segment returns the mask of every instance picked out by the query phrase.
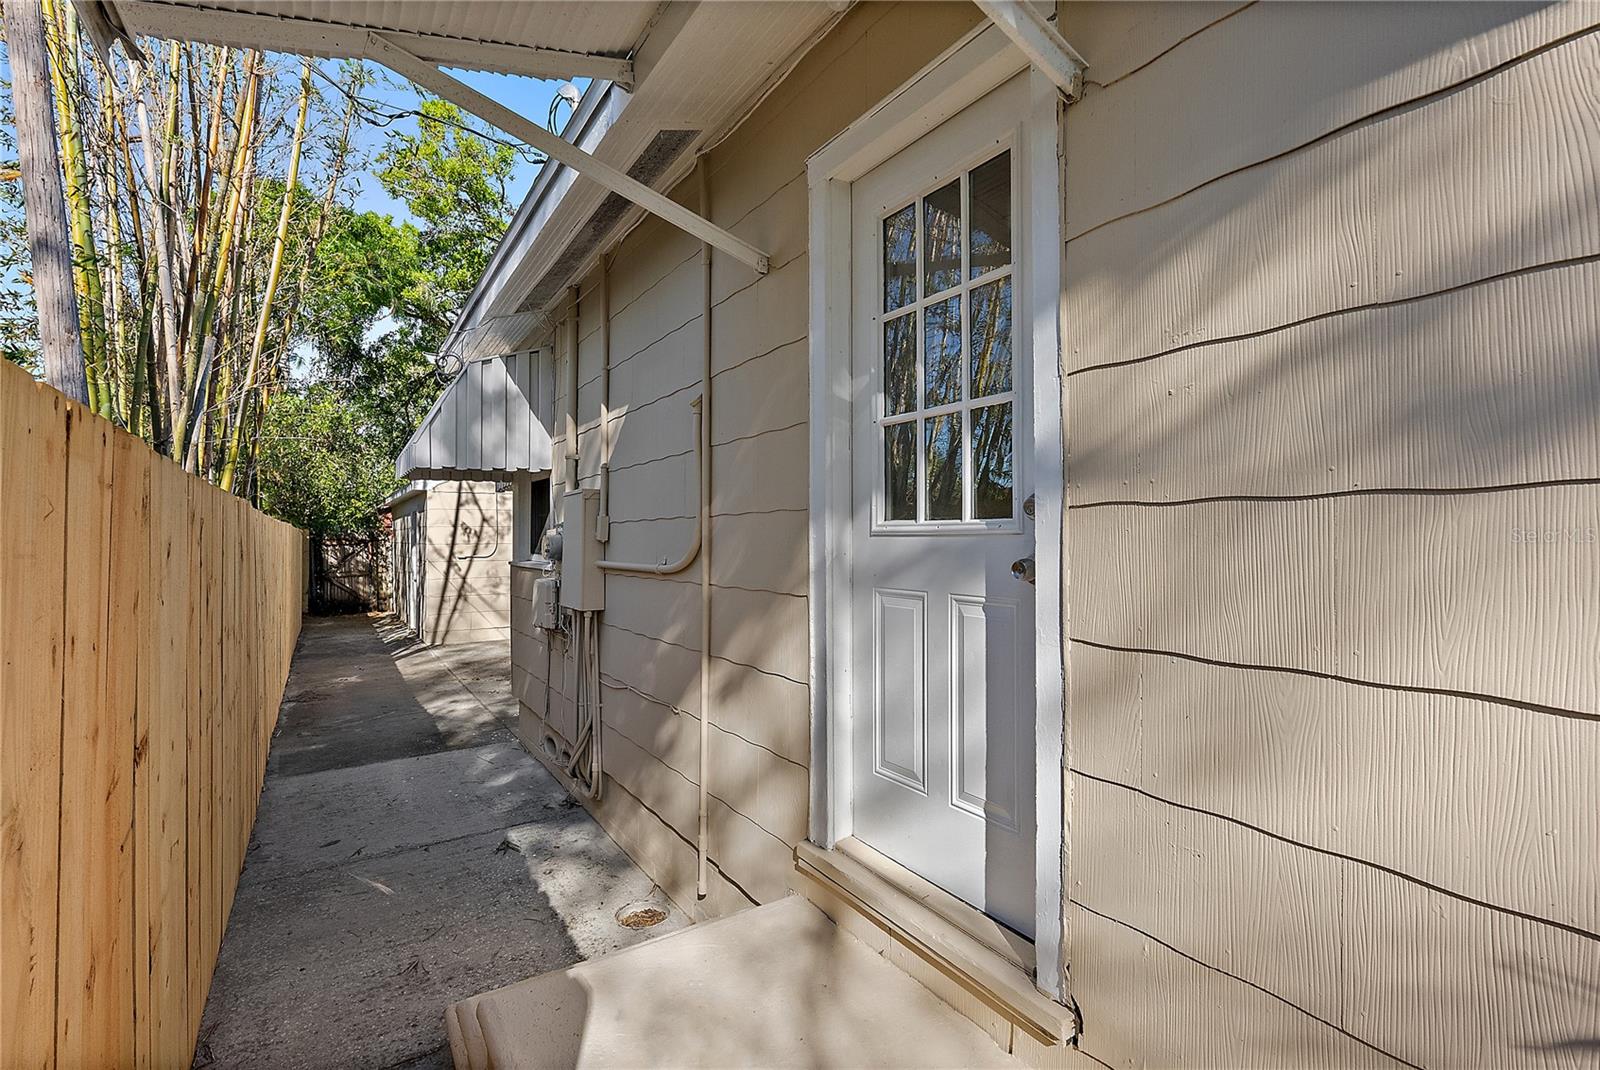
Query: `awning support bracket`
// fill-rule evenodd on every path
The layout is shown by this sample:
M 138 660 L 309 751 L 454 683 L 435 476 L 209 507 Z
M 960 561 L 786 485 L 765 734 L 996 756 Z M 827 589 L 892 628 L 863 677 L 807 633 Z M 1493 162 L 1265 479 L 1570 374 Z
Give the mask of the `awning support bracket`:
M 589 153 L 477 91 L 379 33 L 368 32 L 368 57 L 438 96 L 457 105 L 491 125 L 519 139 L 558 162 L 747 265 L 762 275 L 770 270 L 769 256 L 731 233 Z
M 1053 25 L 1027 0 L 974 0 L 977 7 L 1027 56 L 1028 60 L 1054 83 L 1069 102 L 1079 100 L 1083 90 L 1083 76 L 1088 62 L 1063 37 Z

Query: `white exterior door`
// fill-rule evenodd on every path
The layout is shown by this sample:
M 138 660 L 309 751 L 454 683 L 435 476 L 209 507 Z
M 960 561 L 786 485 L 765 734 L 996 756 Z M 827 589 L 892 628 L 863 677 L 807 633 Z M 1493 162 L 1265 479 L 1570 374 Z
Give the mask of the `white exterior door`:
M 1017 133 L 1027 106 L 1026 77 L 1005 84 L 856 181 L 852 187 L 852 510 L 850 519 L 852 646 L 852 829 L 859 839 L 1018 931 L 1031 936 L 1034 925 L 1034 589 L 1028 580 L 1035 540 L 1029 506 L 1029 384 L 1024 273 L 1015 231 L 1027 221 Z

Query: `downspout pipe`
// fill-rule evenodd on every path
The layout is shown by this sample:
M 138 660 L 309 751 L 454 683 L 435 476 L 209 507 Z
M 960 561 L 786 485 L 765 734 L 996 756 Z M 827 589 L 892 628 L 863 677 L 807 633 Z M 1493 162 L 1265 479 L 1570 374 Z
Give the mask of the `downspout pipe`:
M 700 631 L 700 690 L 697 858 L 696 898 L 705 899 L 709 892 L 709 724 L 711 712 L 711 540 L 712 448 L 712 284 L 713 246 L 703 242 L 701 252 L 703 302 L 702 317 L 701 393 L 692 401 L 698 481 L 698 504 L 691 544 L 678 561 L 658 565 L 602 560 L 596 564 L 606 572 L 654 576 L 674 575 L 686 571 L 698 558 L 700 565 L 701 626 Z M 701 215 L 710 218 L 710 189 L 706 162 L 703 155 L 696 165 Z M 602 490 L 602 509 L 609 507 Z
M 653 564 L 601 559 L 595 565 L 604 572 L 658 577 L 675 575 L 686 571 L 699 558 L 702 563 L 703 601 L 709 606 L 709 512 L 710 508 L 712 348 L 710 323 L 712 298 L 711 279 L 712 245 L 703 242 L 701 256 L 703 276 L 703 342 L 700 395 L 691 400 L 698 479 L 697 495 L 699 503 L 689 546 L 675 561 Z M 609 432 L 605 422 L 607 400 L 602 402 L 602 475 L 600 507 L 602 517 L 608 513 Z M 710 197 L 704 156 L 696 163 L 702 213 L 709 213 Z M 704 898 L 705 854 L 702 846 L 700 854 L 700 896 Z M 606 342 L 605 364 L 609 370 L 609 323 L 603 329 Z M 609 392 L 609 371 L 603 373 L 603 391 Z M 608 282 L 604 273 L 601 281 L 602 293 L 606 292 Z M 603 531 L 610 525 L 608 517 L 599 526 Z M 702 799 L 702 815 L 706 806 Z M 702 664 L 702 678 L 706 667 Z M 702 843 L 704 821 L 702 816 Z
M 713 246 L 705 241 L 702 245 L 703 294 L 702 410 L 700 414 L 697 442 L 699 458 L 699 505 L 701 626 L 700 633 L 700 693 L 697 868 L 697 898 L 704 900 L 708 894 L 709 840 L 708 822 L 709 724 L 711 713 L 711 615 L 712 605 L 711 572 L 712 431 L 713 344 L 712 340 L 713 284 Z M 697 169 L 701 216 L 708 220 L 712 217 L 707 160 L 701 155 Z
M 599 457 L 599 495 L 596 540 L 603 545 L 609 541 L 609 500 L 611 447 L 610 442 L 610 408 L 609 404 L 611 361 L 611 340 L 609 286 L 610 258 L 602 254 L 599 267 L 600 272 L 599 287 L 602 363 L 600 385 L 598 443 Z
M 566 338 L 565 350 L 567 359 L 564 368 L 566 404 L 563 475 L 564 491 L 576 490 L 579 484 L 578 401 L 578 365 L 580 292 L 576 285 L 569 290 L 570 312 L 564 325 Z

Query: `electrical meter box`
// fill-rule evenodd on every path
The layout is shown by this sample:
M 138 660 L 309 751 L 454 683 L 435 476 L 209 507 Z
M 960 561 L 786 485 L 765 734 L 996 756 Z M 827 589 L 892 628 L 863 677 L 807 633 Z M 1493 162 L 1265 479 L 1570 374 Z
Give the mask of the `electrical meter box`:
M 563 608 L 579 611 L 598 611 L 604 609 L 604 575 L 598 565 L 604 550 L 597 536 L 599 505 L 599 492 L 593 489 L 576 489 L 563 495 L 562 542 L 562 556 L 560 566 L 560 604 Z
M 533 586 L 533 623 L 535 627 L 552 631 L 558 629 L 558 599 L 559 579 L 553 574 L 536 579 Z

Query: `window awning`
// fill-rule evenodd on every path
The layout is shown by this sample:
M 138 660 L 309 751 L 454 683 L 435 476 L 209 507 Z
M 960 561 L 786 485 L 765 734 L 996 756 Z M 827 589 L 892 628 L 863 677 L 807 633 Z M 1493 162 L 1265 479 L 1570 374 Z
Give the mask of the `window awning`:
M 549 433 L 535 414 L 539 409 L 539 384 L 535 383 L 532 354 L 524 353 L 466 363 L 460 375 L 445 389 L 396 460 L 396 475 L 403 479 L 480 480 L 509 480 L 513 475 L 549 473 L 553 451 Z

